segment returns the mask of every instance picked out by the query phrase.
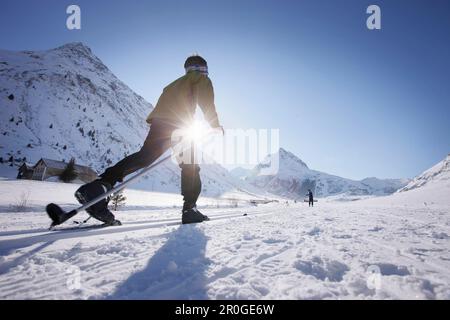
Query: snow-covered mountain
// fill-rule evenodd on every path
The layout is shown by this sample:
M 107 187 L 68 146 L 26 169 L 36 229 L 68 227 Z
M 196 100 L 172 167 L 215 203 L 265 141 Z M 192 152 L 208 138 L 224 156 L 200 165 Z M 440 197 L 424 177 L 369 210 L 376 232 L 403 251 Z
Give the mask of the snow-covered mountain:
M 310 188 L 318 197 L 322 197 L 340 194 L 355 195 L 386 195 L 394 192 L 408 183 L 407 179 L 391 179 L 383 180 L 375 178 L 369 178 L 359 181 L 352 180 L 310 169 L 303 161 L 293 154 L 281 148 L 277 153 L 268 156 L 262 163 L 255 167 L 251 174 L 245 180 L 259 188 L 278 195 L 294 199 L 302 199 Z M 278 156 L 279 166 L 277 174 L 265 176 L 259 174 L 260 169 L 273 161 Z
M 88 47 L 80 43 L 71 43 L 52 50 L 35 52 L 27 51 L 22 52 L 0 51 L 0 89 L 1 157 L 6 161 L 12 157 L 19 163 L 25 158 L 29 162 L 34 162 L 43 157 L 59 160 L 73 157 L 81 164 L 89 165 L 96 170 L 100 171 L 123 156 L 132 152 L 139 147 L 147 130 L 147 126 L 144 119 L 152 109 L 152 105 L 135 93 L 112 73 L 91 51 Z
M 381 205 L 388 205 L 392 207 L 396 207 L 411 208 L 415 206 L 429 209 L 434 208 L 440 208 L 444 210 L 444 212 L 450 212 L 448 209 L 450 204 L 450 154 L 445 159 L 416 177 L 405 186 L 393 194 L 387 197 L 383 197 L 368 199 L 364 201 L 365 204 L 378 206 Z
M 404 187 L 397 191 L 399 192 L 403 192 L 415 189 L 426 186 L 434 185 L 439 184 L 450 184 L 450 153 L 445 159 L 441 161 L 437 164 L 416 177 L 411 181 Z
M 28 51 L 16 52 L 0 50 L 0 162 L 3 167 L 10 165 L 17 166 L 24 162 L 33 163 L 43 157 L 58 160 L 68 160 L 73 156 L 77 163 L 90 166 L 99 173 L 125 156 L 139 150 L 148 132 L 148 126 L 145 119 L 154 107 L 117 78 L 87 46 L 81 43 L 70 43 L 57 48 L 45 51 Z M 227 170 L 219 165 L 202 166 L 203 192 L 208 195 L 218 195 L 232 191 L 257 192 L 256 188 L 230 175 Z M 142 189 L 157 191 L 178 192 L 180 183 L 180 170 L 176 164 L 169 161 L 153 171 L 136 186 Z
M 251 169 L 248 169 L 240 167 L 235 167 L 237 168 L 234 168 L 229 171 L 231 175 L 239 179 L 244 179 L 248 176 L 251 175 L 252 171 Z
M 408 179 L 381 179 L 374 177 L 369 177 L 371 178 L 366 178 L 360 181 L 363 184 L 369 186 L 372 190 L 376 190 L 375 194 L 378 195 L 384 195 L 391 194 L 395 192 L 401 188 L 406 184 L 410 182 L 410 180 Z

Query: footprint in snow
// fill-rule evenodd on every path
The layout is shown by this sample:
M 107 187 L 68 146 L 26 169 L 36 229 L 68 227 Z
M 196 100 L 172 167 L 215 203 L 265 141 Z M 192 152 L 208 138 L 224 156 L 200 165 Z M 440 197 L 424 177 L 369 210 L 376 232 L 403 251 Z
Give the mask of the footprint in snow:
M 309 232 L 306 233 L 310 236 L 320 235 L 318 234 L 320 234 L 322 230 L 320 228 L 316 227 L 312 228 Z
M 273 244 L 286 242 L 286 239 L 270 238 L 268 238 L 262 241 L 265 243 L 268 244 Z
M 449 239 L 450 237 L 449 235 L 443 232 L 439 233 L 435 232 L 432 233 L 432 238 L 437 239 L 443 240 L 445 239 Z
M 350 270 L 348 266 L 338 261 L 333 260 L 327 261 L 322 260 L 321 258 L 316 256 L 311 259 L 311 261 L 299 260 L 294 263 L 294 267 L 301 272 L 307 275 L 311 275 L 317 279 L 324 281 L 327 280 L 333 282 L 338 282 L 342 281 L 344 276 L 346 272 Z
M 342 234 L 338 235 L 333 235 L 332 237 L 336 239 L 348 239 L 352 238 L 352 236 L 348 234 Z
M 399 276 L 405 276 L 410 275 L 410 272 L 406 266 L 399 266 L 394 264 L 388 263 L 376 263 L 372 265 L 377 265 L 380 270 L 381 275 L 386 276 L 396 275 Z

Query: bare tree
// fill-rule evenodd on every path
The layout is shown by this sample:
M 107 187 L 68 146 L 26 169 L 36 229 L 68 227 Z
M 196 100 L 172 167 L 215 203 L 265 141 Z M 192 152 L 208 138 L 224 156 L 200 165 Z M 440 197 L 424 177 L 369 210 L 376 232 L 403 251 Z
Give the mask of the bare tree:
M 29 191 L 25 192 L 22 192 L 19 198 L 15 199 L 18 200 L 14 204 L 10 206 L 13 211 L 18 212 L 24 212 L 27 210 L 29 201 L 30 193 Z

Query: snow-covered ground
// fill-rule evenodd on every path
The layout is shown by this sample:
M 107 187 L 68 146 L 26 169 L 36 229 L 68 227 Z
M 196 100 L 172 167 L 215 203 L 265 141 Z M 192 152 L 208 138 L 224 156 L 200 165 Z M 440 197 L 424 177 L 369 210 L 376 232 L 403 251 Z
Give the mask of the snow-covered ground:
M 202 199 L 203 211 L 213 219 L 209 223 L 194 225 L 179 225 L 181 198 L 176 195 L 127 190 L 127 206 L 116 214 L 124 226 L 99 229 L 77 229 L 70 221 L 60 228 L 74 228 L 66 231 L 47 231 L 49 222 L 43 208 L 47 202 L 54 201 L 68 207 L 75 205 L 72 195 L 77 185 L 44 182 L 0 180 L 0 299 L 286 299 L 450 299 L 450 200 L 442 194 L 434 197 L 432 201 L 421 201 L 439 191 L 429 187 L 401 193 L 387 197 L 349 202 L 319 200 L 315 208 L 308 208 L 306 203 L 273 203 L 254 207 L 242 202 L 234 209 L 227 200 Z M 26 212 L 15 212 L 22 199 L 28 199 Z M 84 213 L 74 219 L 80 220 L 88 216 Z

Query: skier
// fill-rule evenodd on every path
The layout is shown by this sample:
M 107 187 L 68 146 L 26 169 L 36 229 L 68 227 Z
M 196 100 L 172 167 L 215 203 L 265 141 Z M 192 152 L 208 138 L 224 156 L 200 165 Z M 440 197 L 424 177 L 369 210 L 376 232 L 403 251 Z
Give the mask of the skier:
M 308 191 L 307 195 L 309 199 L 309 207 L 314 206 L 314 200 L 312 191 L 309 188 Z
M 224 130 L 219 122 L 214 102 L 214 92 L 212 83 L 208 75 L 208 66 L 206 60 L 197 55 L 188 57 L 185 63 L 185 75 L 168 85 L 163 91 L 156 106 L 146 120 L 150 125 L 150 130 L 141 150 L 125 158 L 112 167 L 106 169 L 99 179 L 85 185 L 78 189 L 75 194 L 80 203 L 84 204 L 109 190 L 118 182 L 122 182 L 124 177 L 142 168 L 149 166 L 155 161 L 168 149 L 172 146 L 172 134 L 175 130 L 187 127 L 192 123 L 197 103 L 203 112 L 206 119 L 212 128 L 219 128 L 224 134 Z M 200 168 L 196 163 L 184 163 L 178 156 L 179 166 L 181 170 L 181 193 L 184 197 L 184 203 L 182 211 L 182 223 L 185 224 L 202 222 L 210 219 L 197 209 L 196 203 L 201 191 Z M 121 224 L 107 208 L 108 200 L 104 199 L 86 210 L 90 215 L 108 225 L 117 225 Z M 190 149 L 184 152 L 194 152 Z

